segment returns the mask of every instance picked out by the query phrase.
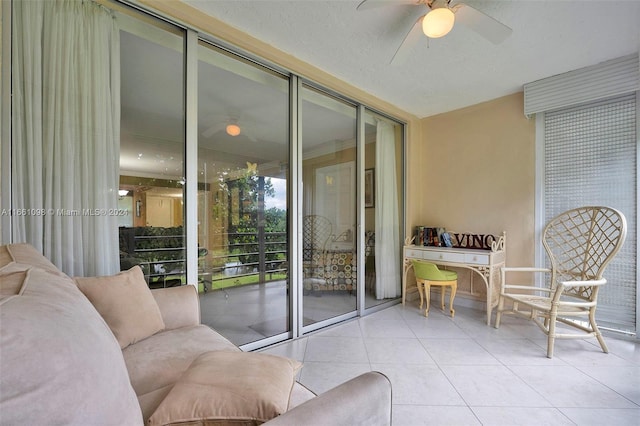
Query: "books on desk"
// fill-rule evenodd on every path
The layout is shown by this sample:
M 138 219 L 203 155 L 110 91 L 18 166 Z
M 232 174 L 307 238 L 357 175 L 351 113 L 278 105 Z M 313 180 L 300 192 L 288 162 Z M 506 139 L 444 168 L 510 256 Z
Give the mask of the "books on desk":
M 442 246 L 451 247 L 451 238 L 446 232 L 444 227 L 433 227 L 417 226 L 414 235 L 414 244 L 422 246 L 434 246 L 438 247 Z

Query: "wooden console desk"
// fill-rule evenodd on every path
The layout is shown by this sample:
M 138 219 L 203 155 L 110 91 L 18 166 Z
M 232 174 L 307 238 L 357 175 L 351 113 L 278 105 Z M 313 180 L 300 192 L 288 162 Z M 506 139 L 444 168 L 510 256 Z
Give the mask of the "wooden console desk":
M 487 324 L 489 326 L 493 307 L 497 306 L 500 287 L 500 268 L 504 266 L 506 261 L 505 240 L 506 236 L 504 231 L 497 241 L 493 242 L 491 250 L 408 245 L 404 245 L 403 252 L 402 304 L 405 305 L 407 282 L 407 272 L 412 266 L 412 259 L 426 260 L 439 265 L 466 268 L 476 273 L 482 278 L 487 290 L 486 304 L 487 314 Z

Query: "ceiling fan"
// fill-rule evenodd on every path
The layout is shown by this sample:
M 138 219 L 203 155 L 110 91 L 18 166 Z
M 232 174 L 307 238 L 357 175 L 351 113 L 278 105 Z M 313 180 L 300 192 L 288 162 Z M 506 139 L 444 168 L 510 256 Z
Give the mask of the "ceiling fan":
M 246 126 L 241 127 L 238 119 L 229 119 L 227 120 L 221 121 L 209 127 L 202 132 L 202 136 L 205 138 L 209 138 L 220 131 L 224 130 L 227 135 L 234 137 L 240 135 L 241 133 L 245 136 L 252 142 L 256 142 L 257 140 L 254 136 L 251 131 L 246 128 Z
M 451 0 L 364 0 L 357 7 L 358 11 L 368 10 L 380 7 L 410 5 L 428 8 L 425 13 L 421 14 L 407 33 L 391 59 L 390 63 L 401 63 L 409 53 L 411 46 L 417 42 L 423 33 L 430 38 L 438 38 L 444 36 L 450 32 L 456 22 L 463 24 L 494 44 L 498 44 L 505 40 L 511 33 L 512 29 L 502 23 L 478 10 L 464 3 L 460 3 L 450 6 Z

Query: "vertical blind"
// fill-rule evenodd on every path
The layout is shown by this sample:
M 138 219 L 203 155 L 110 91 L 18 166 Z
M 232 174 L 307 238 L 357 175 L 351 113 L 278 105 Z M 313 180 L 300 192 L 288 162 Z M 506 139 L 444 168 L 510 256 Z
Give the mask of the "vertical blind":
M 625 214 L 628 224 L 627 240 L 621 250 L 608 267 L 604 275 L 608 282 L 599 293 L 597 316 L 599 324 L 611 328 L 632 333 L 636 331 L 636 268 L 637 264 L 636 253 L 637 236 L 636 232 L 637 184 L 637 101 L 635 92 L 630 94 L 546 113 L 544 115 L 545 178 L 544 185 L 545 222 L 565 210 L 586 205 L 604 205 L 616 208 Z

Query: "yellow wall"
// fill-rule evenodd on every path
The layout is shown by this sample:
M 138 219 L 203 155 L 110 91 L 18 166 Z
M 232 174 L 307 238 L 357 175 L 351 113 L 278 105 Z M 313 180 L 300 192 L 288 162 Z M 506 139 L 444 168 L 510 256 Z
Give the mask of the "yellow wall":
M 535 181 L 535 120 L 526 119 L 523 112 L 523 93 L 517 93 L 508 96 L 455 111 L 426 118 L 421 121 L 424 142 L 416 149 L 416 155 L 411 157 L 410 169 L 409 196 L 420 192 L 420 204 L 415 206 L 415 216 L 411 225 L 445 226 L 450 231 L 479 234 L 507 232 L 507 264 L 512 265 L 533 265 Z

